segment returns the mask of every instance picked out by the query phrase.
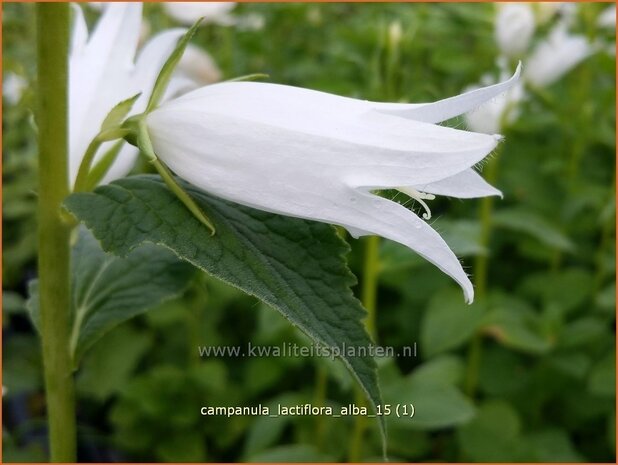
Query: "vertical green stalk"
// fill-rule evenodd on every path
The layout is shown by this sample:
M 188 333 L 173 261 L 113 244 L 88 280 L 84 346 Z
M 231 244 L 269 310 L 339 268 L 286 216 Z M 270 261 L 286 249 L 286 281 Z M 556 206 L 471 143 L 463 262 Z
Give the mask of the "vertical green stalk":
M 491 236 L 492 224 L 492 217 L 494 197 L 485 197 L 481 199 L 479 218 L 481 226 L 480 239 L 480 246 L 488 252 L 477 256 L 474 264 L 475 298 L 479 301 L 484 300 L 487 292 L 489 265 L 489 244 Z M 472 397 L 475 395 L 480 368 L 482 353 L 482 335 L 477 332 L 473 337 L 468 349 L 468 356 L 464 387 L 466 393 Z M 498 158 L 492 158 L 488 163 L 484 171 L 486 179 L 490 184 L 494 185 L 497 177 Z
M 363 275 L 362 302 L 368 313 L 365 322 L 367 330 L 372 339 L 377 342 L 376 314 L 377 308 L 377 297 L 379 266 L 379 248 L 380 240 L 379 236 L 369 236 L 365 245 L 365 253 Z
M 68 3 L 38 3 L 36 7 L 37 15 L 38 103 L 37 121 L 39 130 L 39 186 L 38 205 L 39 227 L 38 238 L 39 246 L 39 282 L 41 333 L 51 458 L 51 462 L 76 462 L 76 434 L 74 384 L 69 349 L 70 327 L 70 290 L 69 271 L 70 249 L 70 228 L 62 222 L 60 214 L 62 202 L 69 193 L 68 180 L 68 126 L 67 121 L 68 81 L 69 9 Z
M 491 236 L 493 207 L 495 198 L 492 196 L 481 198 L 479 218 L 481 226 L 480 235 L 480 244 L 483 249 L 488 249 Z M 483 299 L 487 290 L 489 263 L 489 251 L 485 254 L 477 255 L 474 265 L 475 290 L 476 298 Z M 497 158 L 492 158 L 488 163 L 484 172 L 486 180 L 491 184 L 496 184 L 498 162 Z
M 366 329 L 374 342 L 377 342 L 376 313 L 377 307 L 377 297 L 379 266 L 379 246 L 380 240 L 378 236 L 371 236 L 366 239 L 363 275 L 362 302 L 367 311 L 367 316 L 365 322 Z M 367 427 L 367 417 L 360 415 L 355 417 L 355 421 L 348 456 L 348 462 L 359 462 L 362 458 L 362 451 L 363 437 Z M 365 395 L 358 387 L 356 390 L 355 401 L 357 405 L 366 405 Z

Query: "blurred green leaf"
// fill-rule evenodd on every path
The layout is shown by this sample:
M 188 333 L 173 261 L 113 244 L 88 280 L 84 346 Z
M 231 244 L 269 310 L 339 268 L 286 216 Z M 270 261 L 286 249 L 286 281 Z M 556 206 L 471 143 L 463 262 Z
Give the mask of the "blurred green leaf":
M 522 356 L 501 346 L 494 345 L 490 345 L 483 350 L 479 378 L 479 385 L 481 390 L 485 393 L 492 396 L 501 397 L 510 395 L 519 391 L 526 387 L 530 380 L 529 366 L 527 367 Z
M 609 332 L 605 323 L 599 319 L 594 317 L 583 317 L 571 322 L 563 328 L 559 343 L 561 347 L 570 348 L 575 348 L 588 345 L 601 338 L 604 334 Z
M 35 336 L 31 335 L 13 335 L 11 338 L 7 337 L 3 338 L 3 376 L 2 381 L 7 390 L 7 395 L 10 396 L 26 392 L 33 392 L 39 390 L 42 386 L 42 369 L 41 350 L 39 342 Z M 12 354 L 8 358 L 6 354 Z
M 415 412 L 412 418 L 397 417 L 393 412 L 387 417 L 387 421 L 395 427 L 417 430 L 437 430 L 465 423 L 474 416 L 475 409 L 471 401 L 467 398 L 455 387 L 440 381 L 416 378 L 412 375 L 384 387 L 384 395 L 385 403 L 391 403 L 393 410 L 397 404 L 414 404 Z
M 522 232 L 530 235 L 549 247 L 568 252 L 574 250 L 574 245 L 568 236 L 567 236 L 555 226 L 550 223 L 547 218 L 539 215 L 529 210 L 521 208 L 501 208 L 493 215 L 492 220 L 495 226 L 512 230 L 516 232 Z
M 471 305 L 466 304 L 460 292 L 451 288 L 441 291 L 431 299 L 421 326 L 420 340 L 421 344 L 421 356 L 430 357 L 445 351 L 456 348 L 470 339 L 479 327 L 483 317 L 483 305 L 476 302 Z
M 552 342 L 541 334 L 536 324 L 537 319 L 529 314 L 527 315 L 505 309 L 496 309 L 488 313 L 483 325 L 483 330 L 501 344 L 508 347 L 526 352 L 539 354 L 547 352 L 552 346 Z
M 551 429 L 527 434 L 524 440 L 527 449 L 529 447 L 530 460 L 536 462 L 544 463 L 551 462 L 560 462 L 565 463 L 582 462 L 586 460 L 577 451 L 567 433 L 561 429 Z
M 462 360 L 458 357 L 450 355 L 441 355 L 426 362 L 415 369 L 411 375 L 411 378 L 414 383 L 429 385 L 430 384 L 457 385 L 463 378 L 465 366 Z
M 594 365 L 590 373 L 588 381 L 588 388 L 591 393 L 601 396 L 611 397 L 615 397 L 616 389 L 616 356 L 613 350 Z
M 280 437 L 286 425 L 293 421 L 291 416 L 283 416 L 271 417 L 261 416 L 256 418 L 249 428 L 246 439 L 243 453 L 244 457 L 250 457 L 255 456 L 269 447 L 275 444 Z M 307 400 L 301 395 L 297 393 L 287 393 L 276 397 L 266 404 L 272 411 L 276 411 L 279 405 L 300 405 Z
M 579 379 L 583 378 L 587 373 L 591 363 L 590 358 L 585 354 L 575 351 L 566 353 L 552 354 L 548 359 L 549 364 L 554 368 L 574 378 Z
M 550 273 L 542 272 L 528 275 L 523 282 L 522 291 L 527 294 L 540 299 L 548 305 L 553 305 L 561 309 L 563 314 L 567 314 L 584 305 L 590 298 L 590 294 L 592 290 L 593 280 L 591 273 L 585 269 L 581 268 L 567 268 L 556 273 Z
M 171 431 L 169 436 L 165 438 L 155 446 L 155 452 L 162 462 L 190 462 L 197 463 L 206 461 L 206 448 L 205 441 L 201 434 L 197 431 L 181 432 L 178 433 Z
M 293 445 L 284 445 L 264 451 L 248 458 L 247 462 L 251 463 L 258 462 L 278 462 L 297 463 L 301 462 L 310 463 L 333 462 L 333 458 L 320 452 L 313 445 L 298 444 Z
M 441 234 L 449 246 L 458 257 L 465 257 L 472 256 L 485 255 L 489 252 L 481 243 L 481 229 L 480 222 L 469 220 L 450 221 L 439 219 L 438 218 L 432 226 Z
M 513 462 L 524 461 L 523 446 L 520 435 L 521 429 L 520 419 L 514 408 L 508 403 L 501 401 L 488 401 L 480 407 L 476 416 L 471 422 L 461 427 L 457 432 L 457 437 L 459 445 L 464 454 L 465 459 L 477 462 Z
M 141 358 L 145 354 L 152 342 L 152 336 L 135 330 L 125 325 L 119 327 L 115 330 L 104 335 L 86 356 L 85 361 L 77 379 L 76 386 L 78 394 L 90 397 L 101 402 L 106 400 L 119 389 L 127 383 L 131 375 L 137 366 Z

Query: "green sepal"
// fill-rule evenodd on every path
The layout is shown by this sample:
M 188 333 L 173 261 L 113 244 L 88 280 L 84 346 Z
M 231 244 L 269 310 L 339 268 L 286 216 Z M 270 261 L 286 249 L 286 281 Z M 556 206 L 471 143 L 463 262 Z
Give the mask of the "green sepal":
M 157 78 L 147 106 L 145 112 L 146 114 L 155 109 L 163 97 L 176 66 L 180 60 L 183 54 L 185 49 L 189 42 L 195 34 L 203 18 L 199 18 L 194 24 L 177 43 L 176 47 L 163 66 Z
M 123 144 L 124 140 L 118 140 L 96 163 L 89 173 L 86 185 L 86 191 L 89 191 L 95 188 L 103 178 L 117 157 Z
M 76 192 L 84 191 L 90 183 L 91 173 L 90 173 L 92 164 L 97 152 L 102 144 L 106 142 L 126 138 L 129 134 L 129 129 L 120 125 L 131 109 L 141 94 L 141 92 L 129 98 L 122 101 L 114 106 L 107 115 L 102 124 L 99 132 L 90 143 L 83 157 L 79 167 L 73 190 Z M 111 164 L 111 162 L 100 176 L 102 178 Z
M 125 118 L 130 111 L 137 100 L 141 96 L 141 92 L 127 99 L 122 101 L 113 107 L 104 120 L 102 124 L 100 133 L 106 132 L 118 126 Z
M 216 230 L 213 223 L 180 184 L 176 180 L 168 168 L 156 155 L 149 136 L 144 118 L 142 117 L 137 124 L 138 129 L 137 136 L 137 144 L 140 150 L 149 160 L 155 167 L 157 171 L 167 186 L 198 220 L 209 229 L 212 235 L 216 234 Z
M 252 73 L 254 74 L 249 74 L 240 76 L 223 81 L 226 82 L 233 82 L 252 81 L 264 79 L 268 79 L 270 77 L 268 74 L 262 73 Z

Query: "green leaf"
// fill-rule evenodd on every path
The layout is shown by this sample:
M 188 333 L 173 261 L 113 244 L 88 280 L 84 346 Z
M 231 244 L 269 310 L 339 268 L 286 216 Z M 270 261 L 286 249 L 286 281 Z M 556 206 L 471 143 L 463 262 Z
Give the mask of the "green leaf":
M 129 326 L 124 325 L 105 335 L 85 356 L 85 362 L 79 372 L 76 385 L 79 394 L 103 402 L 125 385 L 142 357 L 151 346 L 152 338 L 148 333 L 136 331 Z
M 155 452 L 160 459 L 165 462 L 175 462 L 179 463 L 186 462 L 204 462 L 206 458 L 206 448 L 203 436 L 200 431 L 171 431 L 169 435 L 156 445 Z
M 90 228 L 106 250 L 122 256 L 128 254 L 136 247 L 146 242 L 163 245 L 191 264 L 261 300 L 279 311 L 293 324 L 299 326 L 314 342 L 330 347 L 367 347 L 371 341 L 361 321 L 366 313 L 349 288 L 356 283 L 343 258 L 349 251 L 347 244 L 338 237 L 333 227 L 320 223 L 280 216 L 231 203 L 206 194 L 185 183 L 184 187 L 216 225 L 217 233 L 214 237 L 165 186 L 158 176 L 134 176 L 98 188 L 92 193 L 81 193 L 70 196 L 66 202 L 66 207 Z M 342 359 L 363 388 L 374 406 L 380 403 L 375 361 L 369 356 L 353 356 L 343 352 Z
M 565 430 L 553 428 L 528 434 L 524 441 L 532 455 L 531 459 L 535 462 L 543 463 L 554 462 L 570 463 L 587 461 L 577 452 L 569 436 Z
M 575 320 L 567 324 L 562 331 L 559 342 L 561 348 L 566 348 L 573 349 L 591 345 L 596 341 L 604 339 L 604 337 L 609 336 L 609 331 L 606 324 L 599 318 L 587 316 Z
M 549 338 L 540 334 L 540 330 L 535 325 L 535 320 L 532 315 L 526 315 L 510 310 L 499 308 L 490 312 L 485 320 L 484 331 L 493 337 L 501 344 L 508 347 L 520 350 L 524 352 L 539 354 L 544 353 L 551 349 L 552 343 Z
M 436 354 L 458 347 L 469 339 L 479 327 L 483 316 L 483 307 L 477 303 L 467 305 L 459 292 L 452 289 L 448 289 L 439 293 L 431 300 L 422 323 L 420 336 L 422 353 L 423 357 L 430 357 Z
M 412 418 L 402 417 L 398 418 L 394 412 L 388 416 L 388 421 L 395 427 L 419 430 L 435 430 L 454 426 L 467 422 L 474 416 L 475 410 L 470 400 L 463 395 L 460 390 L 451 385 L 431 382 L 420 382 L 412 375 L 391 384 L 384 390 L 385 403 L 390 404 L 394 410 L 397 404 L 414 404 L 415 412 Z
M 481 226 L 479 222 L 467 220 L 451 221 L 440 219 L 436 219 L 435 223 L 435 227 L 440 233 L 449 246 L 455 253 L 459 257 L 463 257 L 481 255 L 487 255 L 487 247 L 481 244 Z
M 612 351 L 600 360 L 591 370 L 588 381 L 588 390 L 593 394 L 606 397 L 614 397 L 616 392 L 616 375 L 615 371 L 616 365 L 616 357 L 614 352 Z
M 132 251 L 125 258 L 106 254 L 100 247 L 97 241 L 86 228 L 79 228 L 78 239 L 72 251 L 72 310 L 73 318 L 71 340 L 71 349 L 75 368 L 84 352 L 104 334 L 121 323 L 156 306 L 162 302 L 178 296 L 184 291 L 193 273 L 193 269 L 181 261 L 171 252 L 152 244 L 147 244 Z M 30 298 L 28 302 L 28 309 L 34 324 L 38 327 L 39 316 L 38 295 L 38 283 L 34 280 L 30 286 Z
M 462 381 L 464 373 L 464 364 L 460 358 L 450 355 L 442 355 L 424 363 L 414 370 L 411 376 L 413 381 L 420 384 L 445 385 L 456 385 Z
M 495 226 L 509 229 L 514 231 L 527 233 L 549 247 L 568 252 L 574 250 L 574 244 L 565 234 L 552 224 L 545 218 L 531 211 L 517 208 L 501 209 L 493 215 L 492 220 Z
M 112 129 L 118 126 L 124 119 L 131 110 L 136 100 L 140 97 L 141 93 L 139 93 L 131 97 L 122 101 L 113 107 L 104 120 L 101 126 L 101 133 Z
M 468 424 L 461 427 L 457 432 L 457 437 L 460 447 L 464 454 L 464 459 L 479 462 L 513 462 L 522 461 L 521 428 L 519 416 L 513 407 L 504 401 L 491 401 L 486 403 L 480 408 L 476 417 Z
M 285 445 L 276 447 L 247 458 L 248 463 L 255 462 L 261 463 L 268 462 L 309 463 L 332 462 L 333 458 L 318 451 L 315 446 L 302 444 L 296 444 L 292 445 Z
M 245 458 L 254 456 L 275 444 L 279 439 L 287 425 L 292 421 L 293 417 L 283 415 L 275 417 L 257 416 L 248 429 L 244 446 L 244 457 L 243 461 L 249 461 Z M 308 399 L 298 393 L 285 393 L 268 402 L 267 405 L 271 411 L 276 411 L 278 405 L 299 405 L 308 401 Z

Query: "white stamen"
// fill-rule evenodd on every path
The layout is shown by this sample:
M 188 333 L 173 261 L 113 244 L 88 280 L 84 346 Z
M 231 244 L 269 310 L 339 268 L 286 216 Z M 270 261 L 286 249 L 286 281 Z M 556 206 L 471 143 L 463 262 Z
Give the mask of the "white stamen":
M 435 195 L 418 191 L 410 187 L 399 187 L 398 190 L 409 196 L 421 204 L 425 211 L 422 215 L 423 219 L 427 220 L 431 219 L 431 210 L 427 204 L 424 200 L 435 200 Z

